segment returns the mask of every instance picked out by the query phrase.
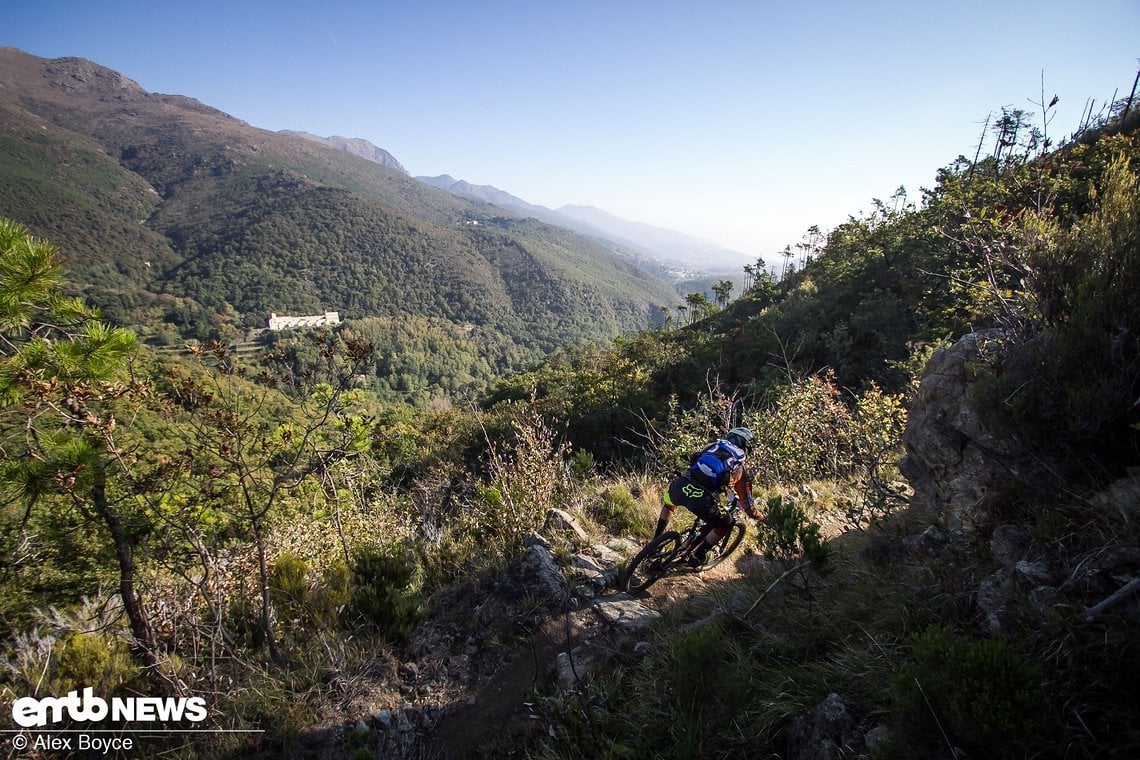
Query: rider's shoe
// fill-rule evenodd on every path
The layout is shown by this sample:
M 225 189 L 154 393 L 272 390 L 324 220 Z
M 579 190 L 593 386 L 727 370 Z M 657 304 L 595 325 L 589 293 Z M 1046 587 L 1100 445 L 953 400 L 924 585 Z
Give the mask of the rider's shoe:
M 697 553 L 693 553 L 688 558 L 687 563 L 690 568 L 697 569 L 703 567 L 707 559 L 707 555 L 701 555 Z

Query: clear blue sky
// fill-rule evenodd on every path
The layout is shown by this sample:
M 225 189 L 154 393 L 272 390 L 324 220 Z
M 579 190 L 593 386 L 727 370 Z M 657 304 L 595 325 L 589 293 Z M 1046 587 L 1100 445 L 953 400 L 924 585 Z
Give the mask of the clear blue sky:
M 414 176 L 442 174 L 497 187 L 536 204 L 591 204 L 628 219 L 697 234 L 772 263 L 782 246 L 799 241 L 810 225 L 831 228 L 903 186 L 916 198 L 941 166 L 975 149 L 986 115 L 1008 105 L 1033 111 L 1044 81 L 1046 98 L 1061 97 L 1050 131 L 1062 136 L 1075 129 L 1086 103 L 1128 94 L 1140 61 L 1140 0 L 835 2 L 572 0 L 367 2 L 92 0 L 16 0 L 3 11 L 0 42 L 43 57 L 80 56 L 115 69 L 150 91 L 188 95 L 262 128 L 365 138 L 395 155 Z

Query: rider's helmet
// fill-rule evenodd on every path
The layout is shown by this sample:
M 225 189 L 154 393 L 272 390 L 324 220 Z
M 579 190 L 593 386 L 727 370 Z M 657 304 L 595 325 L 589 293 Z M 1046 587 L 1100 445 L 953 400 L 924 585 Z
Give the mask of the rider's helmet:
M 734 427 L 726 434 L 726 440 L 747 452 L 756 438 L 750 429 L 746 427 Z

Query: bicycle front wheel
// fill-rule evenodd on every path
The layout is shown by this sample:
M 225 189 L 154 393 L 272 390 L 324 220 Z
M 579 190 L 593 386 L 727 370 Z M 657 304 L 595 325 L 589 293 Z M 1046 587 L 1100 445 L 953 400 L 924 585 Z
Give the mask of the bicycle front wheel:
M 739 521 L 732 525 L 727 534 L 710 550 L 708 558 L 701 570 L 711 569 L 722 562 L 738 548 L 744 538 L 746 531 L 745 525 Z
M 681 544 L 681 535 L 673 530 L 662 534 L 648 543 L 630 562 L 619 578 L 618 585 L 619 589 L 633 594 L 638 594 L 643 592 L 667 572 L 668 564 L 676 555 Z

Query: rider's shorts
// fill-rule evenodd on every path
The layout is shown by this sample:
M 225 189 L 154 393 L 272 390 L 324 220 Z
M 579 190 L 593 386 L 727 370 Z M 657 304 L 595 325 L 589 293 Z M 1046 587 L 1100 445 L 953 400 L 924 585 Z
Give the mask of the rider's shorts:
M 731 525 L 731 520 L 719 510 L 719 494 L 708 488 L 696 483 L 687 476 L 683 475 L 673 480 L 664 498 L 666 505 L 671 506 L 684 506 L 713 527 L 725 529 Z

